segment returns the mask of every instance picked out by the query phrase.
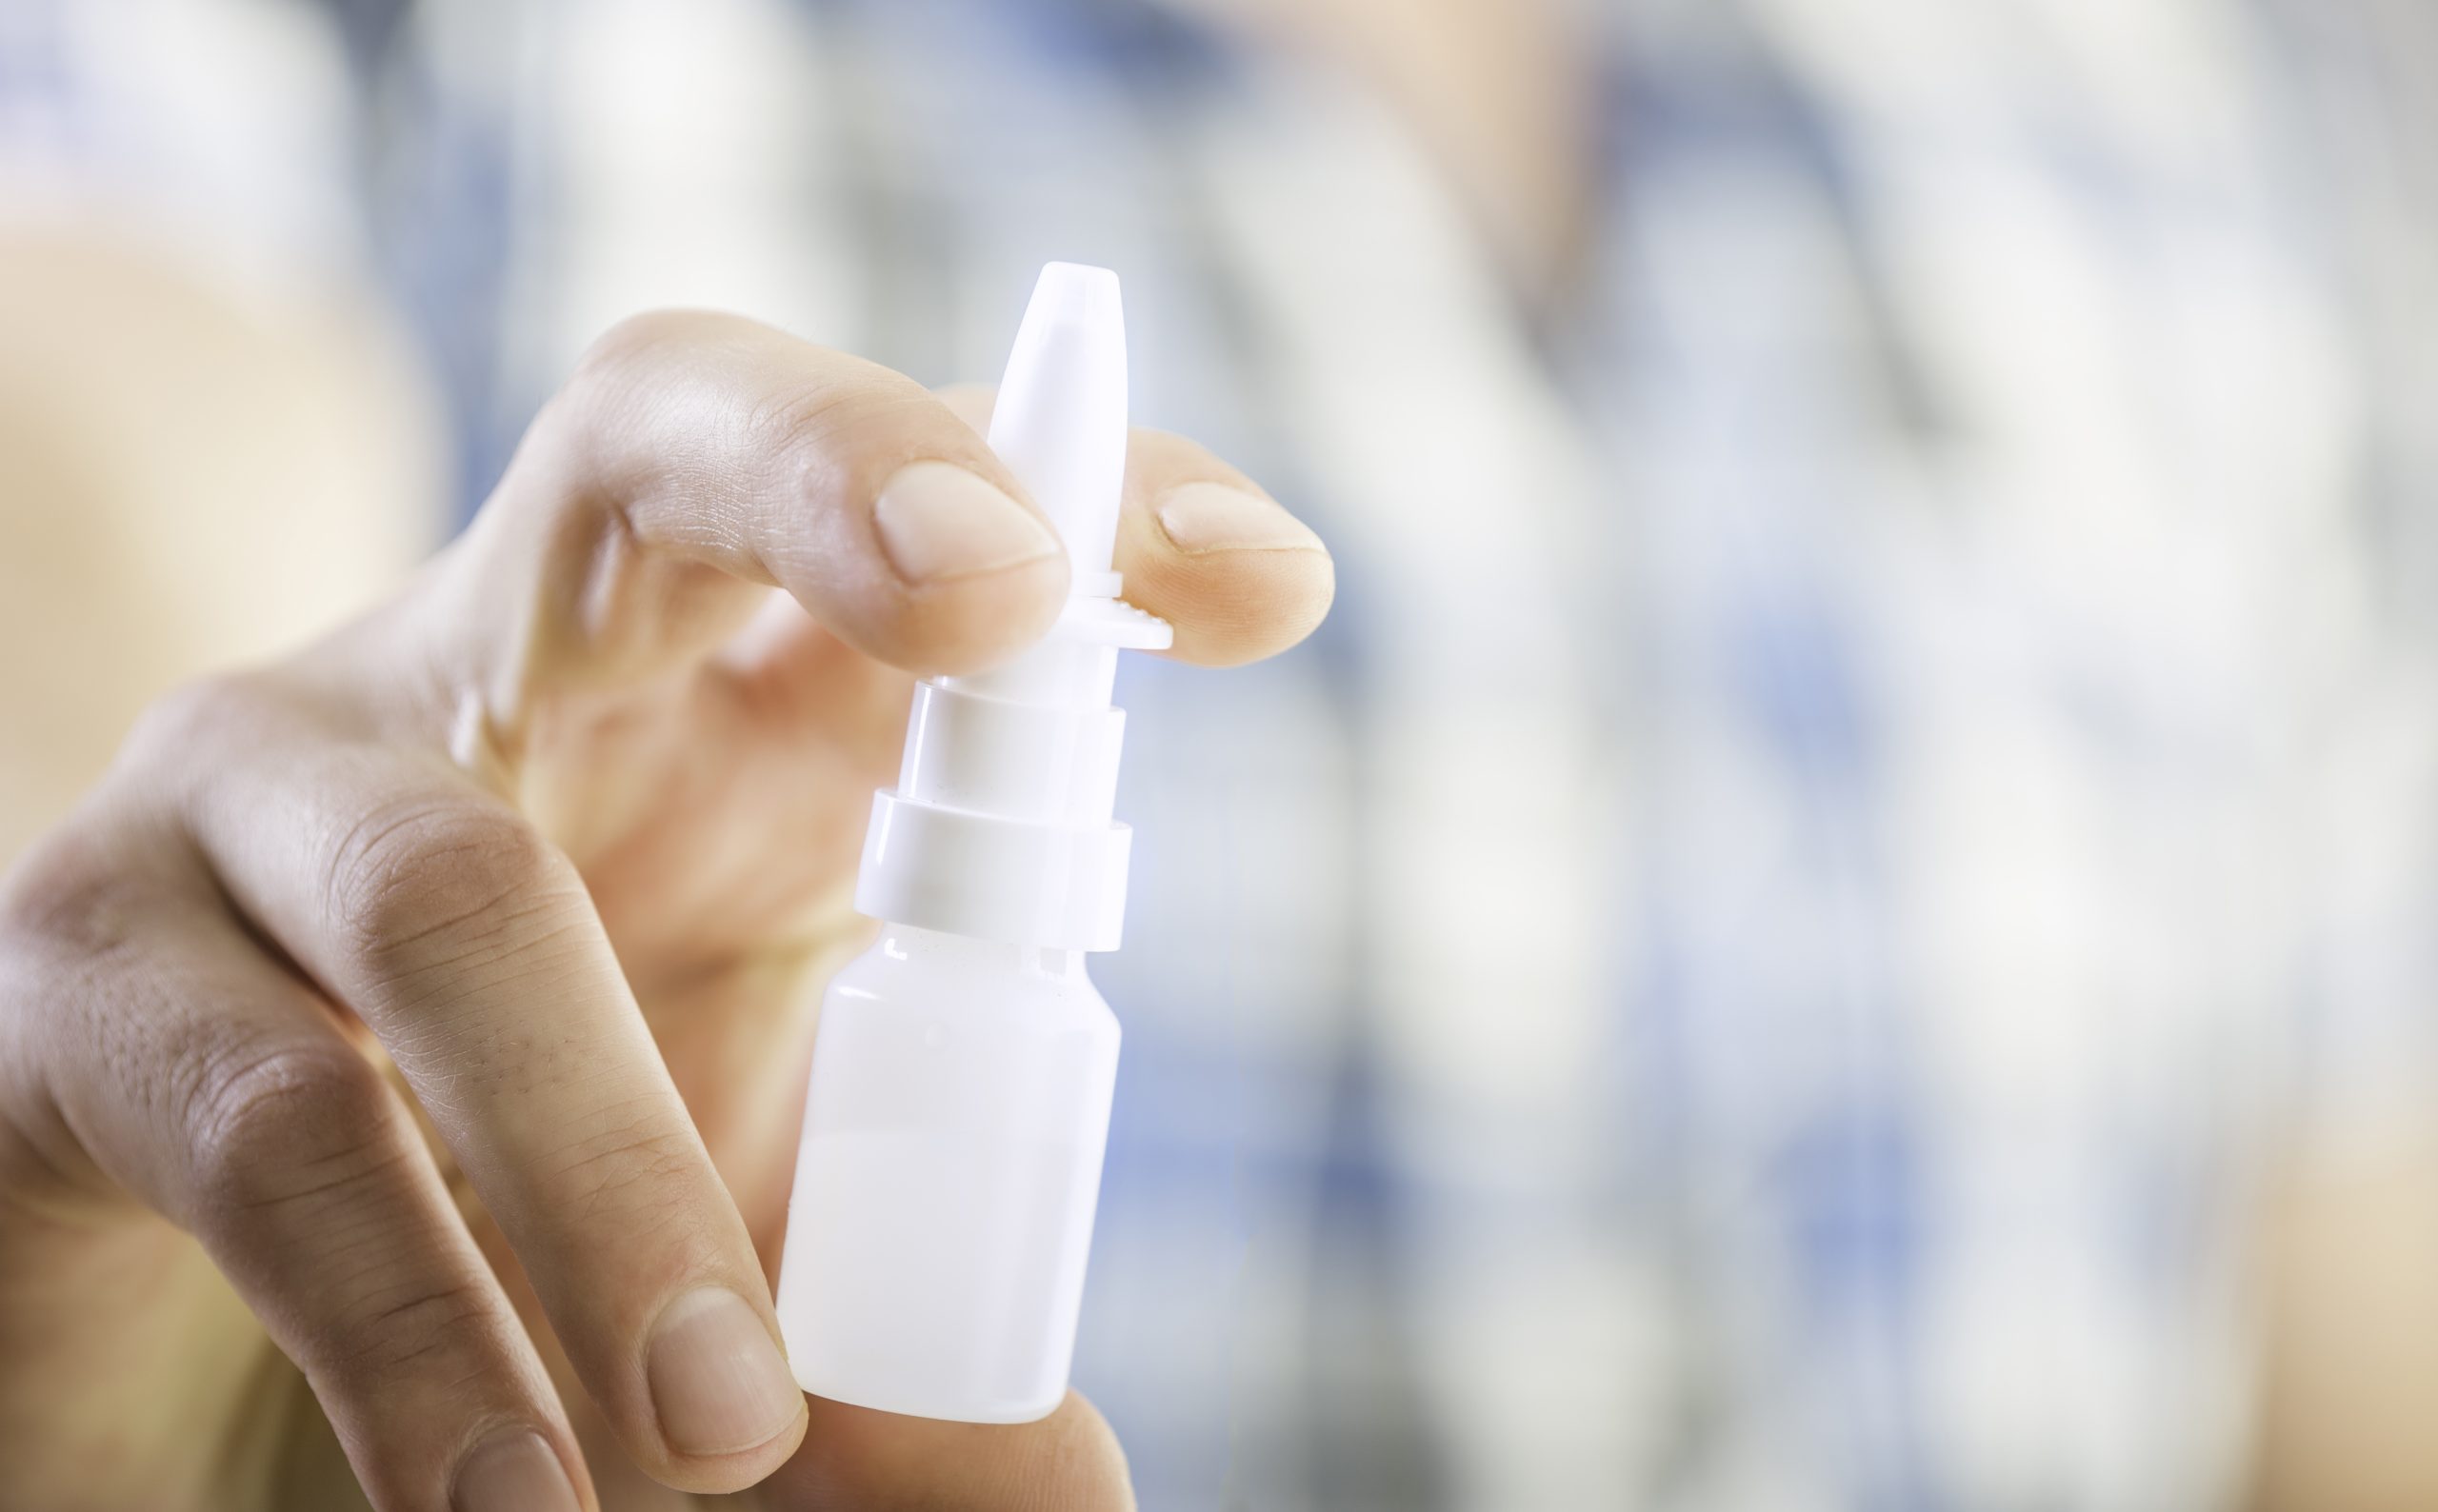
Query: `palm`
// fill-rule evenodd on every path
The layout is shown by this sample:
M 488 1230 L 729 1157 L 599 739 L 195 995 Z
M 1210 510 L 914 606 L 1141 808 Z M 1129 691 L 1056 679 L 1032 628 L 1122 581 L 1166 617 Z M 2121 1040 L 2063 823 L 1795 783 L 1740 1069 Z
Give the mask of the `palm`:
M 737 648 L 667 683 L 590 700 L 566 698 L 541 709 L 516 785 L 520 805 L 577 864 L 635 987 L 648 1004 L 669 985 L 810 943 L 836 926 L 839 887 L 851 874 L 872 789 L 894 771 L 910 680 L 847 648 L 798 616 L 773 645 L 758 633 L 783 611 L 775 607 Z

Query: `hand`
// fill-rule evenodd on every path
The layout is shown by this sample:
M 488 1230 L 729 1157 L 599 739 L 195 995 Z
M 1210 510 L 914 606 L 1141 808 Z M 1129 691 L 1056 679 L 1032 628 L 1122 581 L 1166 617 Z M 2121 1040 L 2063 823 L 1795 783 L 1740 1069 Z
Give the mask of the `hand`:
M 804 1398 L 783 1362 L 770 1300 L 819 979 L 866 935 L 847 905 L 870 790 L 892 778 L 912 674 L 977 669 L 1045 630 L 1068 582 L 1064 554 L 976 431 L 987 396 L 931 394 L 894 372 L 730 318 L 692 313 L 641 317 L 607 336 L 538 418 L 482 515 L 400 598 L 286 664 L 182 691 L 150 711 L 97 790 L 10 874 L 0 904 L 0 1458 L 13 1508 L 333 1507 L 363 1496 L 385 1512 L 657 1505 L 747 1487 L 758 1506 L 1089 1508 L 1130 1505 L 1122 1453 L 1081 1398 L 1021 1428 L 929 1423 Z M 1300 640 L 1328 607 L 1333 569 L 1318 540 L 1228 467 L 1182 439 L 1135 434 L 1117 558 L 1132 601 L 1175 623 L 1177 657 L 1217 666 L 1266 656 Z

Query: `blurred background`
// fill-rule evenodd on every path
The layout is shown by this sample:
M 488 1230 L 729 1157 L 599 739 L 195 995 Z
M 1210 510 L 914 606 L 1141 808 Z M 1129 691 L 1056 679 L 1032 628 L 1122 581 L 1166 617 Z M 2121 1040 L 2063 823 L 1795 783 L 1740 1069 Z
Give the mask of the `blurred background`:
M 2438 1507 L 2438 8 L 2400 0 L 0 0 L 0 860 L 66 809 L 147 699 L 194 671 L 274 653 L 379 595 L 477 507 L 530 414 L 601 328 L 661 304 L 729 307 L 937 382 L 993 376 L 1041 261 L 1106 263 L 1125 279 L 1139 419 L 1205 439 L 1312 521 L 1339 553 L 1338 607 L 1306 648 L 1242 672 L 1133 666 L 1124 813 L 1139 832 L 1128 950 L 1094 968 L 1129 1037 L 1077 1372 L 1127 1442 L 1148 1509 L 2091 1509 Z

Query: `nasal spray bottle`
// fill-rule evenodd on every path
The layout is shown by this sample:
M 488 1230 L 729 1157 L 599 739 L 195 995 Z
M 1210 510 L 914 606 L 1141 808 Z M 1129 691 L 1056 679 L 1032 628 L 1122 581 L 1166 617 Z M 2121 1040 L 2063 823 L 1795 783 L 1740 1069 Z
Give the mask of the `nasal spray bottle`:
M 1118 281 L 1109 270 L 1053 262 L 1044 269 L 1014 341 L 988 442 L 1056 527 L 1071 557 L 1070 599 L 1046 638 L 1009 663 L 983 674 L 926 679 L 917 685 L 897 787 L 876 794 L 857 883 L 856 909 L 884 922 L 878 944 L 837 974 L 823 1002 L 776 1303 L 799 1383 L 826 1399 L 933 1419 L 1021 1423 L 1052 1412 L 1066 1393 L 1109 1120 L 1121 1031 L 1085 970 L 1085 953 L 1118 947 L 1131 831 L 1111 820 L 1124 715 L 1110 704 L 1118 650 L 1167 647 L 1169 626 L 1123 603 L 1112 559 L 1127 442 L 1127 373 Z

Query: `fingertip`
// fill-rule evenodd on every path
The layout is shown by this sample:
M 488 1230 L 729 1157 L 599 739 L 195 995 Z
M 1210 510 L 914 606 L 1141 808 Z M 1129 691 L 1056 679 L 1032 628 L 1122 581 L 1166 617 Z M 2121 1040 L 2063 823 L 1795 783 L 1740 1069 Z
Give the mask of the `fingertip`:
M 1113 1431 L 1089 1401 L 1071 1390 L 1049 1417 L 1025 1424 L 983 1424 L 939 1422 L 869 1409 L 816 1397 L 809 1398 L 812 1418 L 805 1448 L 778 1482 L 816 1505 L 989 1506 L 1001 1512 L 1129 1512 L 1135 1505 L 1127 1458 Z
M 1334 597 L 1335 563 L 1315 532 L 1266 496 L 1226 484 L 1200 480 L 1170 488 L 1147 508 L 1129 511 L 1121 534 L 1120 561 L 1130 602 L 1169 621 L 1177 634 L 1171 654 L 1181 661 L 1210 666 L 1235 666 L 1274 655 L 1301 642 L 1322 622 Z
M 873 505 L 873 527 L 883 556 L 899 581 L 909 587 L 922 588 L 1001 572 L 1059 555 L 1061 543 L 1045 520 L 1000 487 L 966 468 L 942 460 L 921 460 L 902 466 L 882 484 Z
M 1009 657 L 1045 632 L 1063 606 L 1069 580 L 1068 558 L 1054 532 L 1036 511 L 992 481 L 957 463 L 922 459 L 898 468 L 879 487 L 871 511 L 873 537 L 885 577 L 861 622 L 840 627 L 868 652 L 905 669 L 926 675 L 977 670 Z
M 1166 491 L 1150 510 L 1159 535 L 1170 550 L 1189 558 L 1239 551 L 1327 551 L 1316 532 L 1266 495 L 1221 482 L 1202 481 L 1184 483 Z
M 454 1477 L 449 1502 L 450 1512 L 584 1512 L 590 1503 L 581 1495 L 562 1455 L 538 1430 L 515 1424 L 490 1436 L 463 1460 Z
M 979 671 L 1001 664 L 1039 640 L 1054 622 L 1065 603 L 1069 573 L 1064 553 L 940 584 L 895 586 L 883 611 L 862 625 L 841 627 L 841 632 L 867 654 L 918 676 L 953 675 Z
M 672 1489 L 696 1496 L 724 1496 L 744 1492 L 763 1484 L 795 1459 L 807 1440 L 810 1418 L 801 1410 L 783 1430 L 758 1445 L 725 1453 L 684 1456 L 650 1470 L 651 1477 Z
M 667 1484 L 698 1494 L 737 1491 L 760 1482 L 790 1459 L 803 1440 L 808 1421 L 805 1397 L 782 1353 L 773 1319 L 739 1293 L 714 1283 L 689 1290 L 667 1304 L 650 1329 L 645 1359 L 646 1383 L 660 1440 L 672 1458 L 653 1473 Z

